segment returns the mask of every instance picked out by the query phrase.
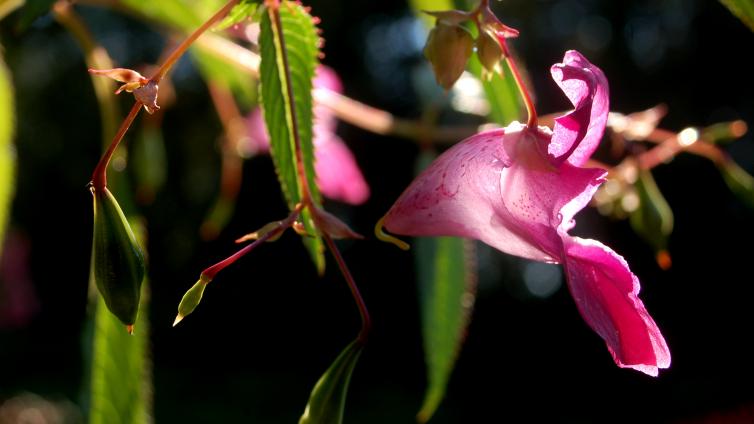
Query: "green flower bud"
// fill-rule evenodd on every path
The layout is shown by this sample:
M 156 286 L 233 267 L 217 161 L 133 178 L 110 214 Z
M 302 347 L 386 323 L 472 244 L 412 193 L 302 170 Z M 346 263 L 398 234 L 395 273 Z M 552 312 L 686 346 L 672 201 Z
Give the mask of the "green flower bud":
M 95 281 L 96 285 L 108 308 L 120 321 L 131 328 L 137 319 L 142 283 L 145 275 L 145 268 L 144 257 L 125 216 L 115 198 L 106 187 L 100 190 L 91 188 L 94 199 L 94 226 L 92 260 L 92 275 Z
M 448 91 L 464 71 L 467 61 L 473 50 L 473 39 L 469 32 L 461 26 L 447 24 L 439 20 L 436 25 L 431 31 L 428 37 L 424 52 L 425 57 L 431 62 L 436 79 L 439 85 Z
M 202 274 L 199 279 L 184 295 L 178 307 L 178 313 L 174 322 L 173 326 L 177 325 L 181 320 L 194 311 L 200 302 L 203 296 L 203 293 L 207 285 L 212 280 Z
M 493 73 L 497 73 L 501 76 L 503 76 L 503 69 L 501 62 L 504 58 L 504 53 L 498 41 L 486 32 L 481 32 L 476 42 L 477 54 L 480 62 L 484 68 L 484 75 L 486 79 L 491 79 Z

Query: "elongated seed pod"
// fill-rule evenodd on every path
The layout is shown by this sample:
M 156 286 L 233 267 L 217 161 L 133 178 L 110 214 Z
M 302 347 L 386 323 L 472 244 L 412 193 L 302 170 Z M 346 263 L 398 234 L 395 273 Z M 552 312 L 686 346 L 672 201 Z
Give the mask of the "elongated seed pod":
M 94 223 L 92 261 L 92 272 L 96 285 L 108 308 L 120 321 L 130 328 L 135 323 L 138 312 L 142 282 L 145 274 L 145 266 L 143 253 L 137 242 L 125 216 L 115 198 L 106 187 L 99 190 L 91 189 L 94 199 Z

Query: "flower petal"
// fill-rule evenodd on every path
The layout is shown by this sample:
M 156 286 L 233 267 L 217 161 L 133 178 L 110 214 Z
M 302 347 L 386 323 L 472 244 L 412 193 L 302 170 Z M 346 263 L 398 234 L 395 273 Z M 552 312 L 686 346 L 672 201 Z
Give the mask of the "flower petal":
M 540 128 L 537 132 L 525 130 L 522 125 L 523 137 L 507 137 L 504 143 L 505 148 L 512 160 L 512 165 L 501 173 L 500 197 L 502 206 L 498 212 L 498 218 L 512 231 L 516 232 L 549 256 L 543 260 L 550 262 L 560 262 L 562 255 L 562 245 L 559 231 L 566 232 L 574 225 L 573 216 L 589 202 L 593 194 L 604 180 L 605 171 L 600 169 L 589 169 L 576 167 L 566 162 L 557 167 L 553 166 L 537 148 L 537 143 L 547 143 L 551 135 L 548 129 Z M 521 252 L 511 252 L 522 257 Z
M 370 196 L 370 189 L 353 155 L 344 142 L 332 132 L 315 125 L 315 169 L 317 177 L 317 183 L 323 195 L 331 199 L 354 205 L 363 204 Z
M 384 227 L 397 234 L 416 236 L 456 236 L 478 239 L 504 252 L 537 260 L 552 260 L 552 256 L 543 251 L 529 233 L 521 233 L 510 220 L 510 215 L 503 205 L 501 194 L 501 176 L 512 163 L 503 145 L 503 139 L 523 137 L 517 122 L 506 129 L 498 129 L 477 134 L 457 144 L 437 158 L 422 174 L 418 176 L 399 198 L 385 216 Z
M 582 316 L 589 326 L 603 338 L 617 365 L 626 368 L 632 368 L 652 376 L 657 376 L 659 368 L 668 368 L 670 364 L 670 354 L 665 341 L 657 326 L 646 310 L 638 295 L 640 288 L 638 279 L 630 270 L 625 260 L 609 248 L 594 240 L 590 240 L 564 235 L 563 240 L 566 255 L 564 265 L 568 278 L 569 288 Z
M 566 160 L 573 165 L 578 166 L 584 164 L 600 143 L 604 130 L 609 110 L 608 82 L 602 71 L 592 64 L 577 51 L 572 50 L 565 53 L 563 63 L 552 65 L 551 72 L 553 78 L 575 107 L 575 110 L 555 120 L 552 140 L 548 146 L 548 153 L 554 166 Z

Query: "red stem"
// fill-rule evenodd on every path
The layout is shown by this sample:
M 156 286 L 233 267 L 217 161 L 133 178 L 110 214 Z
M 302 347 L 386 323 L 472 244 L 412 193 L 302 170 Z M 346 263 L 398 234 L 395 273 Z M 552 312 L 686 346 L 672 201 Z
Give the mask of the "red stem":
M 538 124 L 538 118 L 534 103 L 528 91 L 521 75 L 520 74 L 515 61 L 510 53 L 504 37 L 497 37 L 500 43 L 504 53 L 505 58 L 522 96 L 527 110 L 528 115 L 527 126 L 530 128 L 536 128 Z
M 91 183 L 95 190 L 103 190 L 107 184 L 107 177 L 106 172 L 110 161 L 115 151 L 132 123 L 141 109 L 143 104 L 137 100 L 132 107 L 129 113 L 123 121 L 114 138 L 104 155 L 101 158 L 93 173 Z
M 323 234 L 323 237 L 338 265 L 347 283 L 358 308 L 362 321 L 362 327 L 357 338 L 362 344 L 366 342 L 369 333 L 371 329 L 371 319 L 367 307 L 353 278 L 346 264 L 332 238 L 328 234 Z
M 294 209 L 289 216 L 280 222 L 278 227 L 264 234 L 250 244 L 244 247 L 229 257 L 209 267 L 202 271 L 201 276 L 206 277 L 207 280 L 213 280 L 217 273 L 221 271 L 228 266 L 232 264 L 255 248 L 259 245 L 276 236 L 291 226 L 298 217 L 303 208 L 303 204 L 299 203 Z

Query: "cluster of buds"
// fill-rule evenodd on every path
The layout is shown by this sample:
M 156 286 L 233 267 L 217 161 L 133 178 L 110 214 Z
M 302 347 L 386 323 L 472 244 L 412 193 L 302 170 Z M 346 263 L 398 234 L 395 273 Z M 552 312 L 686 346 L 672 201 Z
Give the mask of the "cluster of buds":
M 488 1 L 482 1 L 477 9 L 470 12 L 457 10 L 439 11 L 427 11 L 426 13 L 436 18 L 436 25 L 430 32 L 424 50 L 424 54 L 431 63 L 438 84 L 448 91 L 462 74 L 470 57 L 475 49 L 478 58 L 483 67 L 483 75 L 489 79 L 494 73 L 503 74 L 502 60 L 508 56 L 508 50 L 504 39 L 518 36 L 518 31 L 505 25 L 499 21 L 489 7 Z M 478 29 L 478 35 L 476 41 L 469 30 L 464 24 L 472 21 Z

